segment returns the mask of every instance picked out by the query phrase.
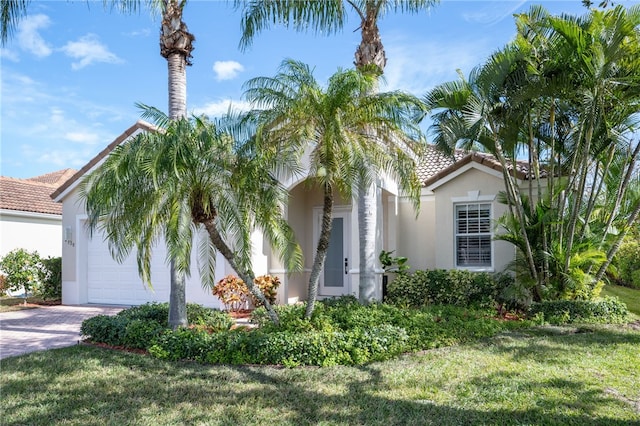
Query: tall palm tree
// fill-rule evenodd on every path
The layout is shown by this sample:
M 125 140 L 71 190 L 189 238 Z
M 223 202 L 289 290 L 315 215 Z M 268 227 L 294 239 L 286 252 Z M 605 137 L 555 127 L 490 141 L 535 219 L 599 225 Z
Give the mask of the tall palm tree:
M 371 89 L 377 83 L 376 75 L 355 70 L 339 71 L 330 78 L 326 88 L 321 87 L 306 64 L 286 59 L 275 76 L 254 78 L 246 83 L 245 98 L 261 109 L 251 112 L 258 118 L 266 144 L 297 152 L 301 155 L 310 148 L 310 167 L 307 177 L 321 189 L 323 194 L 323 208 L 321 229 L 309 282 L 309 296 L 305 315 L 308 319 L 312 315 L 317 294 L 319 278 L 324 266 L 331 231 L 333 202 L 337 192 L 350 199 L 371 165 L 397 180 L 400 186 L 411 198 L 417 208 L 419 202 L 420 184 L 416 174 L 413 153 L 420 151 L 421 133 L 416 119 L 420 101 L 413 96 L 399 92 L 373 93 Z
M 132 13 L 144 7 L 148 8 L 152 13 L 161 13 L 160 54 L 167 60 L 168 70 L 168 116 L 172 119 L 186 117 L 187 80 L 186 75 L 186 66 L 190 65 L 191 54 L 195 37 L 190 33 L 182 18 L 186 0 L 103 0 L 104 6 L 125 13 Z M 170 273 L 171 278 L 170 305 L 168 322 L 170 326 L 174 327 L 187 325 L 185 276 L 171 262 Z M 31 0 L 8 0 L 1 3 L 0 10 L 0 40 L 3 46 L 17 26 L 19 22 L 27 13 L 27 7 Z
M 533 7 L 530 12 L 517 16 L 518 38 L 471 73 L 470 79 L 442 84 L 425 96 L 427 105 L 438 112 L 434 115 L 436 142 L 447 149 L 457 146 L 477 146 L 492 153 L 505 166 L 503 159 L 515 161 L 520 148 L 528 153 L 537 181 L 540 176 L 540 163 L 548 166 L 546 195 L 538 182 L 537 202 L 533 202 L 532 184 L 526 207 L 516 181 L 509 173 L 505 174 L 506 193 L 511 215 L 504 223 L 508 223 L 508 238 L 516 242 L 527 262 L 529 274 L 536 284 L 536 299 L 554 276 L 561 295 L 573 284 L 572 295 L 596 294 L 597 285 L 616 249 L 610 235 L 616 224 L 622 224 L 621 206 L 625 205 L 626 223 L 620 228 L 622 237 L 637 216 L 633 205 L 629 207 L 628 187 L 633 172 L 637 167 L 640 151 L 635 134 L 638 128 L 637 107 L 640 96 L 640 38 L 640 7 L 616 8 L 605 11 L 593 11 L 581 18 L 569 16 L 553 17 L 540 7 Z M 540 212 L 557 213 L 558 219 L 543 219 Z M 599 270 L 592 282 L 587 283 L 591 269 Z M 608 247 L 607 261 L 597 253 Z M 567 279 L 580 281 L 579 285 L 568 283 Z
M 281 151 L 277 157 L 257 147 L 252 132 L 247 132 L 246 122 L 238 122 L 238 117 L 228 117 L 210 122 L 203 118 L 184 118 L 172 119 L 155 109 L 146 107 L 144 116 L 153 119 L 158 127 L 158 132 L 141 134 L 115 149 L 105 162 L 82 182 L 81 193 L 86 205 L 90 230 L 100 229 L 108 236 L 110 248 L 116 260 L 124 259 L 135 247 L 139 271 L 144 281 L 151 286 L 150 261 L 155 244 L 161 236 L 166 242 L 170 259 L 177 274 L 189 275 L 192 244 L 195 234 L 203 228 L 210 238 L 200 240 L 200 272 L 204 284 L 212 285 L 215 278 L 215 250 L 219 251 L 248 286 L 250 290 L 265 306 L 274 322 L 278 322 L 277 316 L 263 294 L 253 283 L 255 278 L 251 264 L 251 233 L 253 229 L 261 229 L 269 242 L 291 270 L 300 270 L 301 251 L 282 213 L 288 194 L 270 172 L 287 165 L 288 159 Z
M 389 12 L 417 13 L 428 9 L 440 1 L 437 0 L 346 0 L 303 1 L 295 0 L 264 0 L 248 2 L 236 0 L 236 5 L 243 8 L 241 48 L 247 48 L 259 32 L 277 24 L 282 23 L 299 31 L 313 30 L 317 33 L 332 33 L 342 30 L 347 21 L 348 9 L 354 10 L 360 20 L 361 42 L 356 50 L 354 63 L 357 69 L 363 70 L 371 68 L 381 75 L 386 64 L 386 57 L 377 21 Z M 374 299 L 376 278 L 375 272 L 376 260 L 375 246 L 377 214 L 375 185 L 364 185 L 371 180 L 371 175 L 375 176 L 375 170 L 362 169 L 365 173 L 358 188 L 358 216 L 360 243 L 359 255 L 360 259 L 359 270 L 360 275 L 359 296 L 361 302 L 368 303 Z M 367 89 L 375 92 L 379 86 L 373 85 Z

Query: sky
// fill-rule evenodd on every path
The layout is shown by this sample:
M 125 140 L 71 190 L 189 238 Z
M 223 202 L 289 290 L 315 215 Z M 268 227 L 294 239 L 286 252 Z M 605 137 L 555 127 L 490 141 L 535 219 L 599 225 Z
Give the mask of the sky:
M 143 103 L 167 111 L 167 66 L 159 51 L 160 19 L 144 9 L 134 15 L 105 10 L 101 2 L 33 1 L 16 32 L 0 51 L 0 175 L 25 179 L 65 168 L 80 168 L 141 117 L 135 103 Z M 290 58 L 310 64 L 319 82 L 325 82 L 336 70 L 351 68 L 360 37 L 357 18 L 352 14 L 341 33 L 326 35 L 300 32 L 280 27 L 262 31 L 247 50 L 239 50 L 241 13 L 228 2 L 188 0 L 184 13 L 184 21 L 196 38 L 192 64 L 187 70 L 187 108 L 190 113 L 215 116 L 226 112 L 230 103 L 239 109 L 248 108 L 242 97 L 244 82 L 254 77 L 274 75 L 283 59 Z M 388 14 L 381 19 L 379 26 L 388 61 L 382 90 L 404 90 L 421 97 L 435 85 L 457 79 L 457 69 L 466 75 L 515 36 L 514 14 L 528 11 L 533 4 L 540 4 L 553 14 L 567 13 L 578 16 L 587 13 L 580 0 L 531 1 L 465 1 L 444 0 L 429 11 L 416 14 Z M 626 6 L 639 2 L 620 0 Z

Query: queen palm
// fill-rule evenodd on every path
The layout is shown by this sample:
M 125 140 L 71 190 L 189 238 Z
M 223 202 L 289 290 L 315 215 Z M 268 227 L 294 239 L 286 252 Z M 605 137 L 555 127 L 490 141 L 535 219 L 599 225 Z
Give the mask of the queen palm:
M 310 164 L 307 178 L 323 192 L 323 206 L 321 228 L 309 281 L 309 296 L 305 315 L 308 319 L 313 312 L 320 274 L 323 269 L 331 232 L 334 197 L 338 193 L 350 199 L 371 165 L 395 179 L 411 198 L 417 208 L 419 201 L 420 185 L 415 170 L 413 152 L 418 151 L 421 134 L 415 116 L 420 103 L 416 97 L 399 92 L 375 93 L 371 90 L 377 82 L 375 74 L 353 70 L 339 71 L 330 78 L 325 89 L 318 83 L 307 65 L 291 60 L 284 60 L 276 76 L 254 78 L 246 83 L 245 98 L 259 108 L 251 113 L 258 118 L 265 144 L 303 154 L 309 150 Z
M 168 70 L 168 115 L 172 120 L 186 116 L 186 83 L 186 66 L 190 65 L 190 61 L 194 38 L 181 18 L 186 1 L 178 0 L 103 0 L 104 6 L 126 13 L 132 13 L 145 6 L 153 13 L 161 13 L 160 54 L 167 60 Z M 187 325 L 186 309 L 186 293 L 184 275 L 171 264 L 170 270 L 171 278 L 170 306 L 168 323 L 173 327 Z M 0 41 L 4 44 L 15 29 L 19 22 L 27 13 L 27 7 L 31 0 L 12 0 L 2 2 L 0 9 Z
M 266 0 L 247 2 L 236 0 L 236 5 L 243 7 L 243 16 L 242 20 L 243 34 L 240 44 L 242 48 L 248 47 L 259 32 L 273 25 L 282 23 L 299 31 L 313 30 L 318 33 L 332 33 L 342 30 L 347 21 L 349 9 L 353 10 L 360 20 L 361 41 L 355 53 L 355 65 L 358 70 L 373 69 L 381 75 L 386 64 L 386 57 L 377 21 L 389 12 L 417 13 L 438 3 L 438 0 L 331 0 L 315 1 L 281 0 L 276 1 Z M 361 302 L 367 303 L 373 300 L 375 292 L 375 268 L 377 256 L 375 252 L 376 224 L 377 219 L 375 186 L 364 184 L 371 181 L 371 176 L 376 174 L 376 170 L 363 168 L 360 172 L 365 173 L 358 188 L 358 215 L 360 248 L 359 252 L 360 262 L 359 268 L 360 276 L 359 294 Z M 375 84 L 367 88 L 373 92 L 379 87 Z
M 215 277 L 215 250 L 219 251 L 248 286 L 250 290 L 265 306 L 274 322 L 278 322 L 277 315 L 258 288 L 253 284 L 254 276 L 251 265 L 251 231 L 257 228 L 261 230 L 276 252 L 284 259 L 291 270 L 298 270 L 301 264 L 301 252 L 281 212 L 288 195 L 271 173 L 276 167 L 285 167 L 288 159 L 280 152 L 276 163 L 275 157 L 255 146 L 255 140 L 247 130 L 246 122 L 239 122 L 235 116 L 210 122 L 203 118 L 173 119 L 154 109 L 146 107 L 144 116 L 153 118 L 158 128 L 157 132 L 140 134 L 130 141 L 116 148 L 106 160 L 82 182 L 81 191 L 86 207 L 89 229 L 101 229 L 108 237 L 110 249 L 116 260 L 123 260 L 135 247 L 140 275 L 147 284 L 151 286 L 150 264 L 153 248 L 161 237 L 166 241 L 169 259 L 177 273 L 189 276 L 191 252 L 195 234 L 204 228 L 209 238 L 199 238 L 200 272 L 204 285 L 212 285 Z

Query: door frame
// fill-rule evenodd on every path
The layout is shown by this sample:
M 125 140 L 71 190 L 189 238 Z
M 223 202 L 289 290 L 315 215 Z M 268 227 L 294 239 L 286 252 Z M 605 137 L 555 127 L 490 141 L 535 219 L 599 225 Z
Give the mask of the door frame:
M 345 258 L 349 260 L 347 265 L 342 265 L 345 269 L 343 287 L 325 287 L 324 282 L 324 269 L 321 273 L 318 286 L 318 292 L 319 296 L 336 296 L 347 295 L 351 293 L 351 274 L 348 272 L 351 267 L 351 222 L 352 206 L 335 206 L 332 212 L 332 219 L 336 218 L 342 218 L 344 222 L 343 233 L 343 251 Z M 322 214 L 323 210 L 322 207 L 314 207 L 313 212 L 313 234 L 314 248 L 317 247 L 321 228 Z

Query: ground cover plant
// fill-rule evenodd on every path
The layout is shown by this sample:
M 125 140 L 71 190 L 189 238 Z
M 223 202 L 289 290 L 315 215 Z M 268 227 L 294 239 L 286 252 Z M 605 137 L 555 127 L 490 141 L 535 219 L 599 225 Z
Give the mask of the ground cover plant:
M 634 289 L 626 287 L 616 285 L 608 284 L 603 288 L 602 293 L 604 295 L 616 297 L 625 303 L 629 311 L 637 316 L 640 316 L 640 289 Z
M 147 356 L 81 345 L 2 360 L 0 411 L 3 425 L 31 424 L 102 425 L 138 424 L 143 425 L 194 424 L 226 425 L 251 424 L 259 425 L 356 424 L 379 425 L 454 425 L 467 424 L 612 425 L 616 426 L 640 424 L 640 351 L 640 332 L 627 326 L 595 326 L 588 327 L 544 327 L 505 333 L 475 342 L 408 355 L 394 360 L 355 367 L 299 368 L 294 369 L 253 366 L 216 366 L 187 362 L 170 363 Z

